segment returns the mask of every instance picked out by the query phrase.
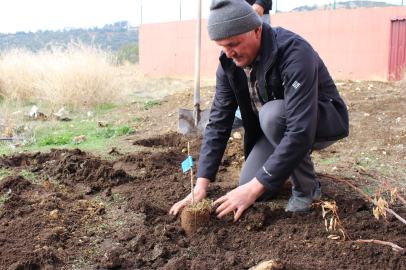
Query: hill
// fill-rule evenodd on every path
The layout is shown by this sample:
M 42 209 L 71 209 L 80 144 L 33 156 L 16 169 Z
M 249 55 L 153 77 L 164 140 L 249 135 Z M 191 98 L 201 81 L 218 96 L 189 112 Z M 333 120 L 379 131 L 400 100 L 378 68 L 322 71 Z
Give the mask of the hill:
M 362 1 L 361 1 L 348 1 L 344 2 L 336 2 L 334 8 L 334 3 L 331 3 L 322 5 L 306 6 L 308 5 L 298 7 L 291 10 L 296 12 L 307 11 L 325 10 L 342 9 L 350 9 L 365 8 L 382 7 L 397 6 L 393 4 L 388 4 L 385 2 Z
M 104 49 L 109 49 L 117 52 L 121 45 L 133 42 L 138 43 L 138 27 L 132 28 L 125 24 L 119 22 L 112 25 L 106 25 L 102 28 L 83 29 L 67 28 L 55 31 L 51 30 L 39 30 L 36 32 L 18 32 L 14 34 L 0 34 L 0 51 L 3 51 L 9 48 L 24 47 L 34 52 L 40 49 L 47 48 L 49 49 L 51 45 L 62 45 L 67 44 L 72 41 L 78 42 L 79 40 L 85 44 L 93 44 L 99 46 Z

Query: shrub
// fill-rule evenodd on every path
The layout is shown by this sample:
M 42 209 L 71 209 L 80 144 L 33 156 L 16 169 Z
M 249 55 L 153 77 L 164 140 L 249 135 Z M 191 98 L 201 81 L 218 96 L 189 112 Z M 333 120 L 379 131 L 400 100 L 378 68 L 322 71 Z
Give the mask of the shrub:
M 24 49 L 14 49 L 0 54 L 0 94 L 7 99 L 28 102 L 38 102 L 43 101 L 48 102 L 52 106 L 60 107 L 65 106 L 75 109 L 81 108 L 86 109 L 106 103 L 111 103 L 120 99 L 123 95 L 123 83 L 119 78 L 119 71 L 113 64 L 116 60 L 113 54 L 95 47 L 75 43 L 71 43 L 66 47 L 57 47 L 53 46 L 48 50 L 44 50 L 34 53 Z
M 121 45 L 119 49 L 117 54 L 119 63 L 122 64 L 126 61 L 127 61 L 133 64 L 137 63 L 139 59 L 139 49 L 136 43 L 135 42 L 131 42 L 124 45 Z

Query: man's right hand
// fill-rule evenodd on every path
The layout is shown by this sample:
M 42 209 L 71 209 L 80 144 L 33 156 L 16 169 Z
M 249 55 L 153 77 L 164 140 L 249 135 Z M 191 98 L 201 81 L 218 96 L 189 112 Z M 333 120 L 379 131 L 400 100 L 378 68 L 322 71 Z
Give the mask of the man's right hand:
M 253 4 L 252 6 L 253 8 L 257 13 L 260 17 L 262 16 L 264 12 L 264 8 L 261 6 L 257 4 Z
M 196 202 L 200 201 L 207 196 L 207 188 L 210 182 L 211 182 L 210 179 L 204 178 L 198 178 L 195 185 L 194 190 L 194 199 Z M 177 215 L 182 208 L 186 206 L 187 202 L 192 200 L 192 196 L 191 193 L 188 195 L 182 200 L 178 202 L 172 206 L 169 212 L 169 214 Z

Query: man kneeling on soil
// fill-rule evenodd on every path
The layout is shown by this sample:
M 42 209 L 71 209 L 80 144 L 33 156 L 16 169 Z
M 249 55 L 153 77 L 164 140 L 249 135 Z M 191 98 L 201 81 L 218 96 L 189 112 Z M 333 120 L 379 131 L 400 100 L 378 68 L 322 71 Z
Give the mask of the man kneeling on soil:
M 292 195 L 286 207 L 286 211 L 305 213 L 310 211 L 310 203 L 321 198 L 321 185 L 317 178 L 310 155 L 312 151 L 326 148 L 349 134 L 348 111 L 324 63 L 308 42 L 298 35 L 280 27 L 272 28 L 262 20 L 249 4 L 242 0 L 212 0 L 207 27 L 210 39 L 222 48 L 217 74 L 216 91 L 210 114 L 210 119 L 205 131 L 199 160 L 194 198 L 198 201 L 206 197 L 209 182 L 214 181 L 231 132 L 236 108 L 240 107 L 245 132 L 244 137 L 244 152 L 246 161 L 241 173 L 238 187 L 219 199 L 214 203 L 222 203 L 216 210 L 219 219 L 238 208 L 233 221 L 237 221 L 245 210 L 258 199 L 262 200 L 275 195 L 289 177 L 292 184 Z M 172 206 L 170 213 L 176 215 L 191 199 L 190 193 L 186 198 Z

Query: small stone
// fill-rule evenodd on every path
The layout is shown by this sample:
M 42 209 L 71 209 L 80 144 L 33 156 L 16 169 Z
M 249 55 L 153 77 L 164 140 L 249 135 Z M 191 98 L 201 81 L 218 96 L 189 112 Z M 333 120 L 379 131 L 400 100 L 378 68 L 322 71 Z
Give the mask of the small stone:
M 360 166 L 359 165 L 358 172 L 362 173 L 366 172 L 366 169 L 364 167 Z
M 58 219 L 59 215 L 59 210 L 56 209 L 52 211 L 49 213 L 49 217 L 52 219 L 56 219 L 54 220 Z
M 233 136 L 235 139 L 241 139 L 242 137 L 240 133 L 241 132 L 235 132 Z
M 79 142 L 80 141 L 86 141 L 87 139 L 86 135 L 80 135 L 82 136 L 75 137 L 72 139 Z
M 107 121 L 99 121 L 98 124 L 98 126 L 105 127 L 109 126 L 109 122 Z
M 279 259 L 273 259 L 275 260 L 271 260 L 262 262 L 255 266 L 249 269 L 250 270 L 279 270 L 283 269 L 284 266 L 283 265 Z
M 369 117 L 371 115 L 368 113 L 364 113 L 364 116 Z

